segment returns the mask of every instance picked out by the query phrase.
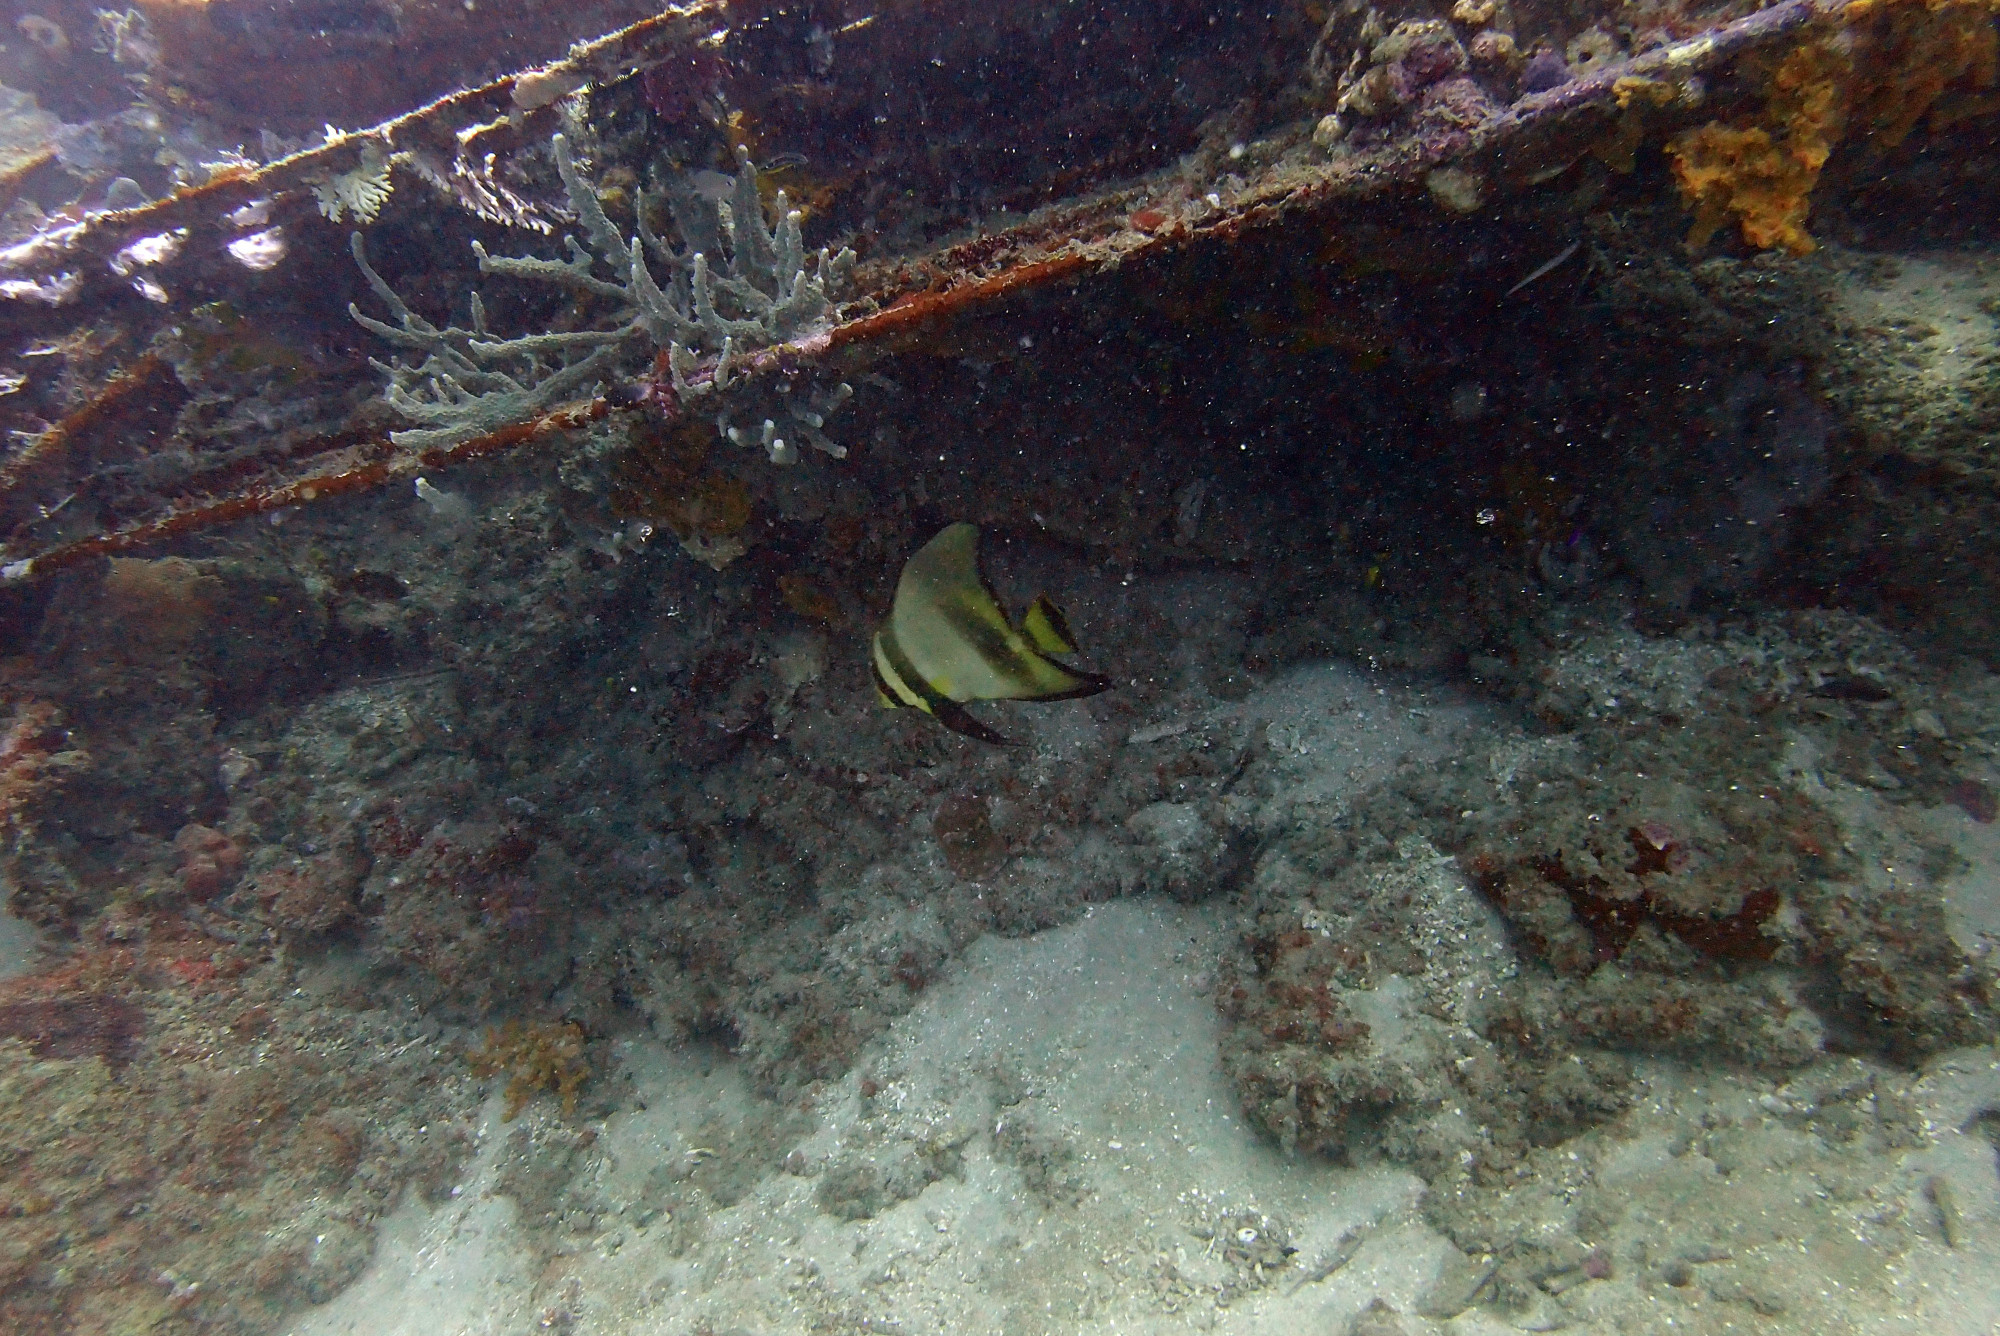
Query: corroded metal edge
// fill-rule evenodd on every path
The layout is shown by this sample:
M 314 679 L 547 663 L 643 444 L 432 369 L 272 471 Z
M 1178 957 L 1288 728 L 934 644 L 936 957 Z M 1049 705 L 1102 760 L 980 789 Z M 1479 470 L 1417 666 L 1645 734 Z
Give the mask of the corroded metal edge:
M 1230 195 L 1193 193 L 1183 173 L 1165 170 L 1038 211 L 1020 224 L 918 255 L 879 260 L 856 273 L 863 293 L 843 303 L 831 328 L 738 358 L 731 366 L 736 379 L 751 380 L 835 354 L 860 362 L 887 355 L 937 323 L 1060 282 L 1089 278 L 1132 259 L 1207 241 L 1230 241 L 1341 205 L 1422 189 L 1427 174 L 1448 166 L 1489 173 L 1505 188 L 1517 188 L 1579 156 L 1608 129 L 1624 80 L 1701 76 L 1843 10 L 1846 4 L 1815 0 L 1784 0 L 1717 29 L 1515 103 L 1481 125 L 1429 142 L 1407 139 L 1302 164 L 1309 127 L 1297 124 L 1278 134 L 1287 142 L 1272 164 Z M 393 144 L 396 136 L 491 112 L 503 117 L 469 132 L 527 134 L 549 107 L 506 118 L 516 84 L 540 72 L 597 77 L 643 69 L 702 37 L 728 10 L 727 0 L 706 0 L 641 22 L 574 50 L 569 59 L 448 96 L 397 119 L 247 174 L 136 209 L 89 218 L 68 252 L 107 256 L 130 240 L 228 206 L 298 184 L 347 160 L 367 141 Z M 125 527 L 56 545 L 0 566 L 0 587 L 256 515 L 353 494 L 533 442 L 603 417 L 613 405 L 601 398 L 575 403 L 445 450 L 410 450 L 377 440 L 318 455 L 313 475 L 252 487 Z M 684 411 L 678 401 L 651 385 L 646 396 L 670 420 Z M 696 375 L 713 375 L 713 358 Z
M 544 96 L 541 89 L 566 91 L 641 71 L 697 44 L 728 18 L 730 0 L 693 0 L 576 47 L 562 60 L 513 72 L 477 86 L 453 92 L 370 128 L 333 134 L 325 142 L 252 169 L 220 171 L 209 180 L 130 209 L 93 212 L 77 223 L 49 231 L 0 254 L 0 272 L 25 279 L 46 276 L 88 260 L 105 261 L 138 238 L 187 227 L 191 243 L 225 235 L 224 214 L 255 199 L 271 200 L 275 210 L 306 210 L 312 184 L 355 167 L 369 146 L 389 149 L 426 140 L 454 143 L 469 153 L 496 151 L 545 134 L 557 115 L 558 96 Z

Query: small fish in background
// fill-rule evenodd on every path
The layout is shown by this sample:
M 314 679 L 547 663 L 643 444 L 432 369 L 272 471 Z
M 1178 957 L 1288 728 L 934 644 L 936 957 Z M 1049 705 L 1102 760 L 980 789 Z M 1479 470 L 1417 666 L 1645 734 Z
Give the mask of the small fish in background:
M 872 639 L 874 677 L 884 705 L 922 709 L 954 732 L 991 744 L 1008 745 L 1010 740 L 991 730 L 962 707 L 965 702 L 987 700 L 1066 700 L 1097 694 L 1113 685 L 1110 678 L 1068 666 L 1051 656 L 1077 653 L 1063 613 L 1045 595 L 1038 595 L 1017 626 L 1010 621 L 977 565 L 978 528 L 963 521 L 945 528 L 911 558 L 900 576 L 890 618 Z

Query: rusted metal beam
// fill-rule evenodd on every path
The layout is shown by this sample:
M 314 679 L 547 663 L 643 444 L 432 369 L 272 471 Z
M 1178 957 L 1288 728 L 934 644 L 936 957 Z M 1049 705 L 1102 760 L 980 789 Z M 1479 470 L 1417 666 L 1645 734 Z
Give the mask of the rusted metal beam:
M 1793 39 L 1806 25 L 1841 12 L 1820 0 L 1783 0 L 1768 8 L 1500 109 L 1483 123 L 1427 139 L 1415 134 L 1327 154 L 1307 146 L 1311 126 L 1299 123 L 1265 135 L 1277 147 L 1262 167 L 1224 192 L 1181 167 L 1165 168 L 1042 208 L 1017 224 L 916 254 L 877 256 L 856 273 L 859 292 L 844 302 L 829 330 L 737 357 L 736 376 L 749 381 L 837 353 L 850 362 L 893 354 L 940 325 L 1057 283 L 1089 278 L 1140 256 L 1206 242 L 1221 243 L 1402 192 L 1419 195 L 1428 174 L 1448 166 L 1487 174 L 1503 194 L 1566 165 L 1608 132 L 1632 81 L 1679 81 L 1714 73 L 1750 51 Z M 447 126 L 457 135 L 529 135 L 550 108 L 515 106 L 514 89 L 552 72 L 555 82 L 527 85 L 541 90 L 636 69 L 690 48 L 729 12 L 716 0 L 667 12 L 575 50 L 568 60 L 446 97 L 386 124 L 255 171 L 123 213 L 94 215 L 79 226 L 64 255 L 108 256 L 137 236 L 217 217 L 225 207 L 280 190 L 298 190 L 310 174 L 334 169 L 370 139 L 381 143 Z M 28 553 L 15 546 L 0 579 L 19 581 L 262 513 L 349 495 L 534 442 L 605 414 L 611 405 L 602 400 L 566 408 L 443 451 L 412 452 L 381 442 L 293 453 L 317 461 L 307 476 L 285 476 L 282 466 L 222 497 L 177 504 L 170 513 Z M 639 400 L 673 417 L 682 405 L 650 377 L 641 377 Z M 0 476 L 0 498 L 15 488 L 36 455 L 34 444 Z M 1658 125 L 1701 113 L 1661 111 Z

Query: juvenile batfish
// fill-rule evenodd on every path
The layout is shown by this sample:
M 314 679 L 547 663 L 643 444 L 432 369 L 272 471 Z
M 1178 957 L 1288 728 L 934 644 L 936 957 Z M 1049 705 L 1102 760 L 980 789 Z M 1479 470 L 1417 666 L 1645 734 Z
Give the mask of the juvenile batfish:
M 1037 596 L 1017 625 L 1012 624 L 978 568 L 976 526 L 961 522 L 945 528 L 910 559 L 900 576 L 890 618 L 872 639 L 874 677 L 884 704 L 922 709 L 958 734 L 1004 746 L 1009 740 L 985 726 L 962 707 L 964 702 L 987 700 L 1062 700 L 1089 696 L 1110 688 L 1112 679 L 1069 666 L 1051 656 L 1077 653 L 1065 618 L 1045 594 Z

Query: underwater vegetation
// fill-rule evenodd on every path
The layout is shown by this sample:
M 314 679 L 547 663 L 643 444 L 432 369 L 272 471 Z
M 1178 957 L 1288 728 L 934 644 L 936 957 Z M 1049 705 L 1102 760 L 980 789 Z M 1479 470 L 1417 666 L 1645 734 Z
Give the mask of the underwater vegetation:
M 578 1093 L 590 1076 L 583 1031 L 573 1023 L 542 1022 L 533 1024 L 515 1020 L 489 1031 L 482 1046 L 467 1053 L 467 1061 L 475 1076 L 506 1075 L 504 1120 L 511 1121 L 531 1101 L 546 1091 L 558 1097 L 565 1115 L 575 1114 Z
M 749 358 L 770 345 L 811 336 L 830 309 L 827 284 L 839 284 L 855 259 L 851 250 L 821 251 L 808 269 L 802 243 L 801 216 L 777 193 L 775 231 L 766 223 L 756 168 L 742 151 L 729 203 L 676 181 L 661 200 L 639 199 L 634 210 L 636 231 L 629 239 L 609 220 L 597 190 L 580 174 L 565 136 L 557 134 L 550 147 L 572 210 L 585 230 L 590 247 L 565 234 L 567 261 L 493 257 L 474 241 L 481 272 L 547 283 L 618 303 L 612 328 L 494 338 L 486 328 L 484 306 L 476 291 L 471 298 L 471 328 L 437 327 L 413 313 L 369 265 L 360 232 L 350 237 L 355 261 L 397 322 L 393 327 L 349 307 L 356 322 L 393 345 L 425 354 L 417 365 L 391 364 L 388 401 L 400 415 L 425 425 L 390 435 L 393 443 L 418 449 L 455 446 L 532 416 L 608 376 L 629 344 L 643 336 L 657 349 L 676 397 L 685 401 L 729 387 L 733 357 Z M 657 206 L 670 210 L 684 243 L 677 253 L 652 232 L 646 214 Z M 842 452 L 809 420 L 799 420 L 789 431 L 836 457 Z M 768 421 L 763 443 L 773 463 L 789 462 L 787 442 L 771 433 Z M 713 366 L 698 388 L 689 378 L 699 350 L 714 354 Z M 655 261 L 667 264 L 669 276 L 663 287 L 651 273 Z M 610 279 L 592 272 L 600 264 Z

